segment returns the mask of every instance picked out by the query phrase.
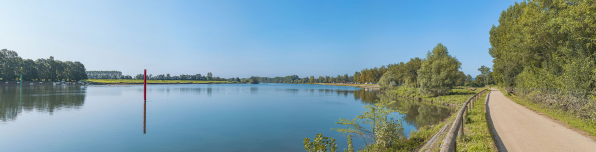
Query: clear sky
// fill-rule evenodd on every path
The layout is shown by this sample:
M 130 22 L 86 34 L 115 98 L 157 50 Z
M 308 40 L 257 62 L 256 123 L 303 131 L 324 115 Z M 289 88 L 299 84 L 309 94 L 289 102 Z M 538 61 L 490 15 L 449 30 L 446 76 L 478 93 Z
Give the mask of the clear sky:
M 488 54 L 489 42 L 489 31 L 492 25 L 497 25 L 500 13 L 516 2 L 512 0 L 477 0 L 455 1 L 436 0 L 418 1 L 337 1 L 279 0 L 261 1 L 257 0 L 163 1 L 111 1 L 107 0 L 63 1 L 15 1 L 1 0 L 0 5 L 0 48 L 17 51 L 21 57 L 32 59 L 54 57 L 59 60 L 83 62 L 87 70 L 118 70 L 128 75 L 136 75 L 146 68 L 150 74 L 204 74 L 210 72 L 219 77 L 284 76 L 295 74 L 301 77 L 327 75 L 334 76 L 347 73 L 352 76 L 355 71 L 394 63 L 405 62 L 414 57 L 426 58 L 426 52 L 440 43 L 446 45 L 451 55 L 457 57 L 462 64 L 462 71 L 473 76 L 480 74 L 477 70 L 481 65 L 492 66 L 492 57 Z

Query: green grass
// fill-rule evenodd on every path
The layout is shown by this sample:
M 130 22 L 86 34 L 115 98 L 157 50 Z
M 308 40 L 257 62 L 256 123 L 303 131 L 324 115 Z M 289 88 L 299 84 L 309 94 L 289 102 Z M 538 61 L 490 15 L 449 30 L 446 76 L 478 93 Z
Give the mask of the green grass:
M 148 85 L 149 84 L 178 84 L 176 83 L 185 84 L 202 84 L 221 83 L 232 83 L 228 81 L 216 81 L 196 80 L 147 80 Z M 84 80 L 84 82 L 91 82 L 95 84 L 143 84 L 143 80 L 129 79 L 86 79 L 88 80 Z
M 415 88 L 403 86 L 400 86 L 395 89 L 386 91 L 386 94 L 390 96 L 397 97 L 417 98 L 421 98 L 426 101 L 431 101 L 435 104 L 452 104 L 459 105 L 465 102 L 469 98 L 473 95 L 479 92 L 484 88 L 461 87 L 457 87 L 452 89 L 448 95 L 440 96 L 431 96 L 419 93 L 418 88 Z
M 458 144 L 458 150 L 461 149 L 476 151 L 496 151 L 489 126 L 484 109 L 485 109 L 483 101 L 479 100 L 475 107 L 470 111 L 469 115 L 470 123 L 465 125 L 465 128 L 469 131 L 468 135 L 465 135 L 463 148 L 459 148 L 460 141 Z M 432 101 L 433 104 L 437 104 L 446 105 L 444 104 L 455 105 L 458 111 L 460 107 L 468 98 L 486 88 L 480 87 L 475 88 L 469 87 L 457 87 L 451 90 L 448 95 L 440 96 L 431 96 L 419 93 L 418 88 L 400 86 L 395 89 L 386 91 L 386 94 L 393 97 L 420 98 L 425 101 Z M 413 149 L 420 148 L 448 122 L 453 121 L 457 113 L 455 111 L 450 118 L 436 125 L 421 128 L 416 132 L 412 132 L 409 139 L 403 143 L 404 148 L 409 150 Z M 442 135 L 436 144 L 441 143 L 445 135 Z M 431 151 L 438 151 L 438 145 L 435 145 L 435 149 Z M 483 95 L 483 100 L 484 98 L 486 95 Z
M 506 95 L 504 89 L 498 88 L 505 96 L 511 100 L 532 110 L 536 112 L 541 113 L 553 119 L 563 122 L 572 127 L 586 132 L 592 137 L 596 137 L 596 122 L 587 121 L 580 118 L 568 112 L 550 107 L 544 105 L 539 103 L 535 103 L 531 101 L 527 98 L 522 97 L 513 95 Z
M 464 125 L 464 136 L 457 141 L 457 151 L 497 151 L 493 138 L 493 135 L 491 131 L 490 125 L 488 122 L 488 116 L 486 113 L 486 109 L 484 99 L 486 99 L 486 92 L 481 97 L 468 112 L 467 121 Z

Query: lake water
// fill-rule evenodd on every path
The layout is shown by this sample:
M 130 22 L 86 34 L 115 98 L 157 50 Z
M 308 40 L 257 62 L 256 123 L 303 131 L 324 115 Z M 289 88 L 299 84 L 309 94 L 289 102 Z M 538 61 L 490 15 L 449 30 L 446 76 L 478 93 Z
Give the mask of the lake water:
M 181 85 L 148 85 L 147 102 L 143 102 L 143 85 L 113 86 L 26 86 L 22 88 L 13 86 L 0 86 L 0 151 L 304 151 L 303 139 L 307 137 L 313 139 L 318 132 L 325 136 L 335 138 L 339 149 L 347 148 L 345 135 L 329 129 L 344 126 L 333 124 L 340 118 L 353 119 L 364 111 L 364 106 L 377 100 L 385 98 L 378 93 L 351 87 L 299 84 L 185 84 Z M 397 108 L 407 113 L 397 116 L 404 121 L 404 129 L 406 134 L 422 126 L 436 123 L 450 114 L 450 109 L 403 100 L 398 100 Z M 364 145 L 361 139 L 353 138 L 354 146 L 358 147 Z

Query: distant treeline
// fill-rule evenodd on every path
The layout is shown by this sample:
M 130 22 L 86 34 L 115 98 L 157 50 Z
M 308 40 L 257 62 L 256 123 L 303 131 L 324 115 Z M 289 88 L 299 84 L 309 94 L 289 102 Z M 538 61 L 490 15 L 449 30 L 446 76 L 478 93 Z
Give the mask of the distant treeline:
M 218 81 L 237 81 L 235 80 L 239 78 L 231 78 L 229 79 L 217 77 L 213 77 L 213 74 L 210 72 L 208 72 L 207 75 L 196 74 L 194 75 L 188 75 L 182 74 L 178 76 L 172 76 L 169 74 L 165 74 L 155 75 L 149 74 L 147 77 L 147 79 L 152 80 L 199 80 Z M 133 78 L 136 79 L 143 79 L 143 74 L 138 74 Z M 132 79 L 132 77 L 128 78 L 131 79 Z M 130 76 L 126 76 L 124 77 L 128 77 Z
M 207 75 L 203 75 L 199 74 L 191 75 L 182 74 L 177 76 L 173 76 L 169 74 L 160 74 L 158 75 L 148 74 L 147 77 L 148 80 L 197 80 L 220 81 L 232 81 L 232 82 L 236 81 L 241 82 L 240 78 L 229 78 L 229 79 L 217 77 L 213 77 L 212 73 L 208 71 Z M 87 72 L 89 79 L 144 79 L 144 74 L 137 74 L 137 75 L 133 77 L 129 75 L 124 75 L 119 71 L 89 71 Z
M 262 83 L 314 83 L 338 83 L 351 82 L 355 81 L 353 76 L 348 76 L 348 74 L 344 74 L 343 76 L 341 75 L 337 75 L 336 77 L 328 76 L 318 76 L 320 77 L 316 78 L 313 76 L 301 78 L 299 76 L 295 75 L 288 76 L 282 77 L 276 77 L 272 78 L 264 77 L 258 77 L 258 81 Z
M 77 61 L 73 62 L 69 61 L 65 61 L 55 60 L 53 56 L 51 56 L 47 59 L 39 59 L 35 60 L 29 59 L 23 59 L 18 56 L 17 52 L 11 50 L 3 49 L 0 52 L 0 79 L 3 81 L 12 81 L 19 80 L 20 75 L 23 74 L 23 80 L 28 81 L 75 81 L 85 79 L 88 77 L 85 73 L 85 66 L 81 63 Z
M 411 59 L 406 63 L 401 62 L 394 64 L 384 65 L 379 68 L 371 68 L 364 69 L 359 72 L 355 72 L 353 76 L 348 74 L 333 76 L 319 76 L 317 77 L 313 76 L 301 78 L 297 75 L 293 75 L 282 77 L 276 77 L 272 78 L 266 77 L 257 77 L 260 82 L 269 83 L 358 83 L 362 84 L 367 83 L 373 83 L 375 84 L 380 82 L 385 83 L 389 83 L 393 82 L 392 86 L 405 85 L 412 87 L 419 87 L 418 81 L 419 71 L 421 68 L 424 60 L 417 57 Z M 457 68 L 455 74 L 446 75 L 444 76 L 449 76 L 449 79 L 454 81 L 454 85 L 461 86 L 475 86 L 473 87 L 483 86 L 487 84 L 494 84 L 494 80 L 490 71 L 490 69 L 483 69 L 485 72 L 476 76 L 475 79 L 470 75 L 465 74 Z M 445 51 L 436 53 L 444 53 L 439 55 L 444 56 L 448 56 L 446 48 L 441 43 L 437 46 Z M 391 72 L 390 73 L 383 82 L 382 78 L 387 72 Z M 243 78 L 238 82 L 247 82 L 248 78 Z M 462 63 L 452 61 L 450 64 L 460 64 Z M 441 68 L 447 68 L 450 66 L 444 66 Z M 478 71 L 482 71 L 481 69 L 487 67 L 483 67 Z
M 123 76 L 121 71 L 86 71 L 87 77 L 89 79 L 129 79 L 127 78 L 133 79 L 129 75 Z

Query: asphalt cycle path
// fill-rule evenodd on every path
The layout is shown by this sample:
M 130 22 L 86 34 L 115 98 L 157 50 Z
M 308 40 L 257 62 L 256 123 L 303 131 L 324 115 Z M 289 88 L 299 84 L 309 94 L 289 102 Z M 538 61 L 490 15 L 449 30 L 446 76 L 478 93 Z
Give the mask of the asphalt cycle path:
M 497 89 L 491 88 L 491 92 L 487 104 L 487 111 L 489 115 L 489 121 L 492 121 L 494 128 L 493 132 L 496 132 L 495 137 L 499 151 L 554 151 L 558 152 L 567 151 L 577 151 L 596 152 L 596 142 L 591 139 L 580 134 L 554 121 L 508 99 Z

